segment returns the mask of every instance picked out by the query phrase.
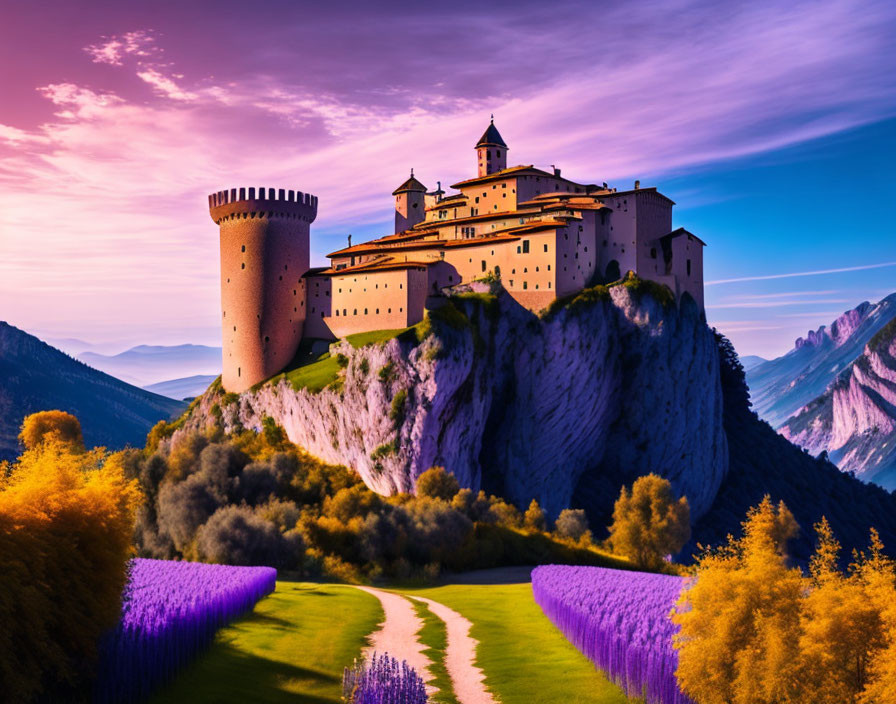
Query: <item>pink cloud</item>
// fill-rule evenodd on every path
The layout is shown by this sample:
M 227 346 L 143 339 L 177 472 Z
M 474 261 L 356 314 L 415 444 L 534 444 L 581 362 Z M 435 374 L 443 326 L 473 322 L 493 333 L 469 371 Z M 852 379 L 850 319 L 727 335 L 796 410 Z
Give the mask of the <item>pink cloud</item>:
M 152 30 L 136 30 L 122 35 L 105 38 L 102 42 L 85 47 L 84 51 L 90 55 L 94 63 L 108 64 L 115 66 L 122 66 L 124 57 L 135 57 L 140 60 L 156 56 L 160 53 L 160 49 L 155 45 L 156 40 Z

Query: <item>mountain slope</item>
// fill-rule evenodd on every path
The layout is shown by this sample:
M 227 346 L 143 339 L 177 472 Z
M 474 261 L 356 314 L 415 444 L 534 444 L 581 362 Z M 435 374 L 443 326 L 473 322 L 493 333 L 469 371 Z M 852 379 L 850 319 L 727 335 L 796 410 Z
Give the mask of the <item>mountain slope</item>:
M 896 292 L 875 304 L 865 302 L 837 318 L 829 327 L 823 326 L 796 341 L 794 349 L 779 358 L 746 369 L 746 379 L 750 389 L 754 410 L 774 427 L 778 428 L 793 414 L 824 393 L 833 380 L 860 355 L 870 339 L 896 315 Z
M 89 351 L 78 355 L 78 359 L 90 366 L 133 384 L 143 386 L 196 375 L 218 376 L 221 368 L 221 348 L 198 345 L 185 344 L 173 346 L 160 346 L 140 345 L 115 355 L 105 355 Z
M 813 457 L 777 433 L 750 410 L 749 392 L 744 381 L 744 376 L 732 349 L 725 350 L 723 346 L 720 364 L 724 409 L 724 424 L 730 451 L 729 469 L 711 509 L 695 524 L 691 546 L 686 547 L 686 554 L 695 551 L 697 543 L 718 545 L 730 533 L 737 533 L 748 509 L 758 503 L 766 493 L 776 502 L 783 500 L 794 514 L 801 528 L 800 535 L 790 544 L 790 553 L 804 565 L 812 552 L 815 538 L 812 526 L 826 516 L 843 546 L 843 556 L 848 560 L 853 549 L 867 549 L 870 527 L 878 529 L 890 555 L 896 555 L 896 495 L 872 484 L 867 484 L 840 470 L 826 459 Z
M 861 355 L 841 373 L 823 394 L 802 408 L 783 425 L 779 432 L 814 455 L 826 450 L 832 461 L 844 470 L 852 471 L 862 478 L 879 484 L 889 489 L 896 489 L 896 316 L 868 344 Z
M 159 420 L 167 419 L 184 408 L 185 404 L 134 387 L 89 367 L 17 328 L 0 321 L 0 459 L 10 459 L 18 454 L 17 436 L 23 417 L 36 411 L 58 409 L 72 413 L 80 419 L 87 446 L 104 445 L 111 448 L 120 448 L 127 444 L 143 446 L 147 431 Z
M 143 387 L 145 390 L 175 399 L 182 400 L 198 396 L 205 392 L 209 386 L 217 377 L 212 375 L 194 375 L 189 377 L 178 379 L 174 379 L 153 384 Z

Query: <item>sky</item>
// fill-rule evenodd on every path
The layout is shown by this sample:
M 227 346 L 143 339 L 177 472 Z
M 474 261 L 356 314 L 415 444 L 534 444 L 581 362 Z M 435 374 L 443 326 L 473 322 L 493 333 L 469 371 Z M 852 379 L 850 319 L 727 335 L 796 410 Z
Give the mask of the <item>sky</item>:
M 474 144 L 492 115 L 510 149 L 509 162 L 561 167 L 569 179 L 630 188 L 635 178 L 676 200 L 674 220 L 705 240 L 706 318 L 732 339 L 741 354 L 783 355 L 795 339 L 860 303 L 896 292 L 896 228 L 892 214 L 896 127 L 896 3 L 840 0 L 760 2 L 473 3 L 129 2 L 52 2 L 3 0 L 0 17 L 0 318 L 44 338 L 72 337 L 111 344 L 220 344 L 218 234 L 207 212 L 207 194 L 222 188 L 263 185 L 301 190 L 319 196 L 318 218 L 312 227 L 312 264 L 345 243 L 392 232 L 392 191 L 413 169 L 424 184 L 445 186 L 475 174 Z

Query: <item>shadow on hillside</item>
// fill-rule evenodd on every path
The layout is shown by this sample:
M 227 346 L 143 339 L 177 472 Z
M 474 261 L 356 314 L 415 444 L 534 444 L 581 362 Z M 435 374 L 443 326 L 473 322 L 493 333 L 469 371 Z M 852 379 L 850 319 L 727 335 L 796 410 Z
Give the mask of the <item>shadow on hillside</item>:
M 296 693 L 287 689 L 313 690 L 338 685 L 339 679 L 330 674 L 300 667 L 271 658 L 245 652 L 236 648 L 232 644 L 218 642 L 212 651 L 207 652 L 177 675 L 173 682 L 159 690 L 149 702 L 156 704 L 182 702 L 186 704 L 198 701 L 197 694 L 201 692 L 201 701 L 207 704 L 241 704 L 245 702 L 320 704 L 335 704 L 342 701 L 338 695 L 332 697 Z

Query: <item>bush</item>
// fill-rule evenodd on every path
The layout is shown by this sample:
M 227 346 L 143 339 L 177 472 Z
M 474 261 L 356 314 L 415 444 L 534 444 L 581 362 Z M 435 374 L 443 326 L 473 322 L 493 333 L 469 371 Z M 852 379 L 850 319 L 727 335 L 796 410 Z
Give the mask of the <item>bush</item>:
M 85 676 L 92 672 L 99 637 L 118 622 L 139 492 L 136 481 L 126 479 L 121 456 L 73 448 L 71 437 L 50 432 L 35 443 L 12 465 L 10 476 L 0 478 L 0 645 L 0 690 L 5 701 L 28 701 L 41 694 L 49 702 L 84 698 L 69 694 L 83 684 Z
M 230 505 L 220 509 L 199 529 L 197 537 L 197 551 L 200 559 L 214 563 L 247 566 L 262 565 L 284 567 L 299 564 L 301 556 L 301 543 L 295 535 L 290 539 L 284 536 L 274 523 L 259 516 L 250 507 Z
M 544 512 L 539 505 L 537 501 L 533 499 L 525 513 L 523 522 L 525 527 L 530 530 L 539 531 L 546 531 L 546 520 Z
M 577 542 L 590 533 L 588 522 L 584 509 L 564 509 L 559 515 L 555 524 L 555 531 L 560 536 Z
M 437 498 L 449 503 L 461 489 L 459 483 L 453 474 L 446 471 L 444 467 L 435 466 L 425 471 L 418 477 L 415 486 L 417 496 Z

